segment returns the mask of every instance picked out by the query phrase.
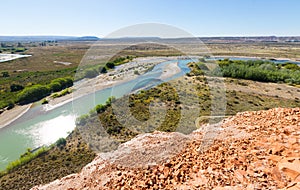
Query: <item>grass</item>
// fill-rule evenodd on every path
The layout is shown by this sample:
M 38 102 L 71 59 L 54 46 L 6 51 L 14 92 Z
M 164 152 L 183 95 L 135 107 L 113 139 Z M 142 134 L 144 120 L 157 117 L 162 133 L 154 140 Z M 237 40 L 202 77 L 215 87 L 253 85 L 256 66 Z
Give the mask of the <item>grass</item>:
M 65 176 L 69 174 L 79 172 L 82 168 L 84 166 L 90 162 L 96 157 L 95 153 L 91 151 L 86 143 L 81 139 L 79 132 L 75 130 L 70 135 L 66 140 L 66 144 L 62 141 L 57 145 L 53 146 L 47 151 L 43 153 L 38 155 L 25 164 L 19 165 L 18 167 L 11 170 L 6 174 L 0 178 L 0 190 L 23 189 L 29 189 L 36 185 L 48 183 L 54 180 Z
M 13 102 L 13 103 L 17 102 L 17 96 L 20 91 L 17 91 L 11 92 L 10 86 L 13 84 L 22 85 L 20 86 L 26 87 L 31 86 L 35 84 L 47 85 L 48 84 L 53 80 L 58 78 L 67 77 L 74 77 L 75 72 L 77 68 L 68 68 L 66 69 L 58 70 L 54 71 L 34 72 L 12 72 L 9 77 L 0 77 L 0 98 L 1 96 L 0 105 L 0 109 L 4 108 L 4 107 L 8 106 L 9 102 Z
M 150 117 L 149 106 L 151 102 L 155 102 L 159 98 L 165 103 L 167 108 L 166 117 L 153 122 L 153 127 L 146 128 L 133 123 L 133 125 L 125 127 L 120 123 L 112 109 L 111 105 L 106 107 L 103 111 L 85 116 L 85 121 L 82 126 L 78 126 L 60 146 L 54 146 L 44 153 L 38 155 L 29 161 L 24 160 L 24 164 L 18 164 L 22 162 L 17 161 L 9 172 L 0 177 L 0 189 L 28 189 L 35 185 L 47 183 L 69 174 L 79 172 L 81 168 L 90 162 L 95 158 L 95 153 L 91 150 L 100 149 L 104 151 L 108 151 L 115 147 L 120 143 L 126 142 L 143 131 L 151 131 L 155 130 L 170 131 L 175 131 L 178 126 L 181 115 L 182 103 L 178 98 L 176 92 L 172 86 L 166 84 L 162 84 L 155 88 L 125 97 L 117 101 L 124 103 L 126 99 L 129 99 L 131 113 L 137 120 L 142 122 L 147 121 Z M 77 66 L 85 52 L 88 48 L 90 44 L 78 43 L 62 43 L 57 46 L 47 47 L 31 47 L 25 52 L 33 55 L 32 57 L 1 63 L 1 68 L 5 71 L 9 71 L 10 77 L 6 78 L 1 78 L 0 83 L 2 102 L 14 101 L 15 92 L 10 92 L 9 87 L 13 82 L 24 86 L 38 83 L 45 84 L 55 78 L 73 76 Z M 296 99 L 281 98 L 276 96 L 262 95 L 259 91 L 250 93 L 239 91 L 238 86 L 239 81 L 237 81 L 237 88 L 226 90 L 227 104 L 226 115 L 233 115 L 238 112 L 245 111 L 268 109 L 275 107 L 300 107 L 300 102 Z M 266 57 L 270 56 L 277 57 L 292 57 L 299 58 L 296 50 L 300 45 L 280 44 L 272 45 L 260 44 L 208 44 L 208 46 L 215 55 L 240 55 Z M 186 77 L 179 79 L 175 82 L 188 88 L 188 83 L 192 83 L 197 86 L 197 90 L 188 89 L 184 89 L 188 95 L 197 95 L 199 98 L 199 104 L 201 107 L 200 114 L 189 118 L 192 124 L 195 118 L 202 115 L 210 115 L 211 107 L 211 95 L 207 86 L 206 79 L 201 76 L 201 73 L 194 73 Z M 143 56 L 154 55 L 181 55 L 182 53 L 173 49 L 164 47 L 159 47 L 150 49 L 146 45 L 138 47 L 134 46 L 123 51 L 121 55 Z M 105 132 L 117 143 L 110 147 L 95 147 L 95 143 L 102 139 Z M 54 64 L 53 61 L 62 61 L 74 63 L 68 67 L 60 64 Z M 100 46 L 110 51 L 119 44 L 106 45 Z M 180 43 L 181 46 L 189 50 L 195 48 L 188 44 Z M 84 142 L 87 137 L 93 139 L 89 145 Z M 194 109 L 190 101 L 184 104 L 189 108 Z M 190 122 L 186 123 L 180 123 L 185 127 L 189 126 Z M 247 81 L 243 81 L 240 85 L 247 86 Z M 20 72 L 16 70 L 24 70 L 26 71 Z M 100 120 L 103 128 L 99 124 Z M 202 122 L 208 122 L 208 120 Z
M 150 132 L 154 130 L 169 131 L 176 131 L 180 125 L 187 127 L 194 125 L 195 118 L 202 116 L 209 116 L 211 111 L 211 94 L 207 85 L 207 79 L 200 75 L 196 76 L 190 75 L 174 80 L 172 85 L 165 83 L 151 89 L 142 91 L 116 100 L 108 101 L 104 108 L 98 107 L 98 113 L 94 110 L 88 115 L 82 117 L 85 121 L 74 130 L 65 142 L 61 140 L 60 146 L 55 146 L 43 154 L 39 155 L 30 161 L 12 170 L 0 178 L 0 189 L 28 189 L 35 185 L 47 183 L 56 179 L 72 173 L 77 172 L 94 158 L 96 154 L 91 150 L 105 151 L 109 151 L 116 148 L 119 144 L 130 140 L 138 134 L 144 132 Z M 236 87 L 226 91 L 227 104 L 226 115 L 233 115 L 238 112 L 245 111 L 269 109 L 276 107 L 300 107 L 300 100 L 289 98 L 283 98 L 261 94 L 259 90 L 252 92 L 244 92 L 239 90 L 239 86 L 247 87 L 251 81 L 231 79 L 224 82 L 236 85 Z M 179 84 L 188 97 L 195 95 L 199 96 L 199 101 L 200 113 L 197 115 L 188 116 L 187 120 L 181 113 L 183 105 L 192 110 L 194 107 L 193 102 L 181 102 L 174 87 Z M 145 124 L 143 125 L 132 122 L 128 127 L 119 122 L 128 118 L 118 118 L 111 106 L 112 102 L 118 104 L 122 107 L 126 99 L 129 100 L 130 111 L 136 120 Z M 159 102 L 158 99 L 166 105 L 166 117 L 162 118 L 156 118 L 151 125 L 145 123 L 150 117 L 149 105 L 153 102 Z M 101 146 L 97 143 L 102 142 L 107 136 L 114 142 L 110 142 L 109 146 Z M 189 89 L 189 83 L 195 84 L 196 89 Z M 202 123 L 208 122 L 210 119 L 202 119 Z M 84 142 L 89 139 L 89 146 Z M 180 119 L 187 122 L 179 122 Z
M 42 147 L 37 150 L 33 152 L 29 149 L 28 148 L 27 152 L 20 156 L 20 158 L 16 160 L 9 163 L 6 168 L 4 172 L 3 170 L 0 174 L 2 176 L 13 171 L 14 170 L 18 169 L 21 166 L 26 164 L 35 158 L 47 152 L 50 149 L 47 147 Z
M 52 94 L 51 96 L 52 98 L 56 98 L 64 96 L 71 93 L 72 91 L 68 88 L 61 91 L 62 92 Z

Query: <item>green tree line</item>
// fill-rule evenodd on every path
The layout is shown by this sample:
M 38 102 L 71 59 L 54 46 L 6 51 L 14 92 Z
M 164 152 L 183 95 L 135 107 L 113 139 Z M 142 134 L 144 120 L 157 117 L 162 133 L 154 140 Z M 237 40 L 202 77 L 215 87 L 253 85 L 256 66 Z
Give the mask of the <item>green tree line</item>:
M 35 85 L 28 87 L 24 88 L 17 96 L 17 103 L 21 104 L 25 104 L 37 101 L 49 95 L 54 92 L 60 91 L 61 90 L 72 86 L 73 85 L 73 81 L 71 78 L 67 77 L 65 78 L 60 78 L 52 80 L 50 84 L 46 85 Z
M 220 67 L 222 72 L 221 72 L 224 77 L 228 77 L 258 81 L 263 82 L 282 82 L 296 85 L 300 85 L 300 67 L 296 64 L 292 63 L 276 64 L 272 62 L 260 60 L 249 60 L 245 61 L 239 60 L 233 60 L 225 59 L 223 60 L 219 60 L 218 63 Z

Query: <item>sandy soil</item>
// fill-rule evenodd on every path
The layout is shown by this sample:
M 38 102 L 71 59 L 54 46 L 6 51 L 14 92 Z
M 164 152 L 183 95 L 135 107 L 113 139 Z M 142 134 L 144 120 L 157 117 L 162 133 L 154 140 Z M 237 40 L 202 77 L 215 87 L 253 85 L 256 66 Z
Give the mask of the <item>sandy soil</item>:
M 177 57 L 147 57 L 145 58 L 136 58 L 131 62 L 121 65 L 117 67 L 113 70 L 105 74 L 100 75 L 92 79 L 87 79 L 81 83 L 73 86 L 74 92 L 58 98 L 51 98 L 51 96 L 47 97 L 49 103 L 45 106 L 45 110 L 50 110 L 63 105 L 75 99 L 94 92 L 100 90 L 107 88 L 132 80 L 139 76 L 133 72 L 137 71 L 141 74 L 145 73 L 150 68 L 162 62 L 169 60 L 175 59 Z M 20 117 L 29 110 L 31 104 L 27 105 L 21 106 L 16 106 L 15 108 L 6 111 L 0 115 L 0 128 L 5 127 L 16 119 Z M 174 63 L 164 67 L 164 71 L 160 79 L 164 79 L 169 77 L 180 72 L 180 68 L 178 66 L 176 61 Z
M 244 92 L 251 94 L 251 93 L 256 94 L 258 94 L 270 96 L 283 98 L 290 99 L 300 99 L 300 89 L 296 87 L 290 86 L 286 84 L 270 83 L 265 83 L 261 82 L 253 81 L 238 79 L 225 79 L 227 80 L 226 85 L 226 89 L 232 91 L 232 90 Z
M 28 104 L 26 105 L 20 106 L 16 106 L 12 109 L 4 112 L 1 114 L 0 115 L 0 128 L 2 128 L 8 125 L 17 119 L 29 110 L 32 104 Z
M 160 79 L 164 80 L 165 79 L 169 78 L 169 77 L 174 75 L 180 72 L 181 70 L 178 65 L 178 62 L 174 62 L 172 63 L 167 65 L 163 68 L 164 72 L 163 73 L 160 77 Z

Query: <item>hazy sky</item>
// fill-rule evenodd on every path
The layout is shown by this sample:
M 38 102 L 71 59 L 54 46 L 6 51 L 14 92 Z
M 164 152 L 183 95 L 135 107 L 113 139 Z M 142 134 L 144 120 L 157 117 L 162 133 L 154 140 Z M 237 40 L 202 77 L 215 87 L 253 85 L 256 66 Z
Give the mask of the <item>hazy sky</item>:
M 0 35 L 73 35 L 77 36 L 92 35 L 103 37 L 114 31 L 127 26 L 143 23 L 159 23 L 171 25 L 182 29 L 196 36 L 243 36 L 266 35 L 276 35 L 280 36 L 291 35 L 300 35 L 300 0 L 146 0 L 38 0 L 6 0 L 0 2 Z

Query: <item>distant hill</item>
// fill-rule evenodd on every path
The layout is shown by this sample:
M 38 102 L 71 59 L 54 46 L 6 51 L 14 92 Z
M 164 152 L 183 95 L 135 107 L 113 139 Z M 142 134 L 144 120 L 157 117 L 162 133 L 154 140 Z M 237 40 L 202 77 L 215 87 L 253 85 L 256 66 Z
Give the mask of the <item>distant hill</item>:
M 160 42 L 164 41 L 180 43 L 181 42 L 191 42 L 191 43 L 195 41 L 195 39 L 199 39 L 205 43 L 254 43 L 258 42 L 273 43 L 300 42 L 300 36 L 256 36 L 246 37 L 248 36 L 240 37 L 233 36 L 223 37 L 198 37 L 176 38 L 170 38 L 148 37 L 134 37 L 112 38 L 99 38 L 95 36 L 84 36 L 80 37 L 72 36 L 0 36 L 0 42 L 17 42 L 51 41 L 95 41 L 99 40 L 119 42 L 141 42 L 145 41 Z
M 69 36 L 0 36 L 0 41 L 3 42 L 17 42 L 15 41 L 22 42 L 26 42 L 43 41 L 94 41 L 99 40 L 99 38 L 94 36 L 85 36 L 81 37 Z

